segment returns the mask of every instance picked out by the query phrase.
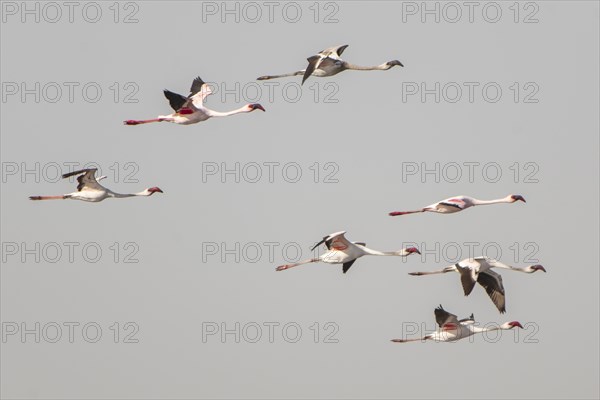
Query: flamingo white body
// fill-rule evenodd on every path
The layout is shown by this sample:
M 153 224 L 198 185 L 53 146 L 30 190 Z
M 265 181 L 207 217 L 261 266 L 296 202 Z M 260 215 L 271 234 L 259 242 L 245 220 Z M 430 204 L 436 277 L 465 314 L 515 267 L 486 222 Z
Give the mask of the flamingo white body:
M 367 248 L 365 243 L 355 242 L 348 241 L 345 237 L 345 231 L 341 231 L 326 236 L 310 250 L 312 251 L 320 245 L 324 243 L 329 251 L 318 257 L 302 261 L 296 263 L 283 265 L 276 268 L 276 271 L 281 271 L 301 265 L 310 263 L 321 262 L 332 264 L 343 264 L 343 273 L 347 272 L 355 261 L 359 258 L 366 255 L 383 256 L 399 256 L 404 257 L 414 253 L 421 254 L 416 248 L 412 247 L 392 252 L 382 252 Z
M 78 184 L 76 192 L 55 196 L 30 196 L 30 200 L 61 200 L 66 199 L 79 200 L 89 202 L 99 202 L 109 198 L 124 198 L 141 196 L 146 197 L 158 192 L 163 193 L 161 189 L 157 187 L 146 188 L 142 192 L 130 194 L 123 194 L 114 192 L 100 185 L 98 181 L 107 178 L 103 176 L 95 178 L 96 168 L 75 171 L 62 175 L 62 178 L 67 178 L 72 176 L 79 175 L 77 178 Z
M 468 318 L 458 320 L 457 316 L 448 312 L 440 305 L 434 312 L 439 329 L 435 332 L 416 339 L 393 339 L 392 342 L 401 343 L 429 340 L 439 342 L 450 342 L 460 340 L 479 333 L 498 330 L 508 330 L 516 327 L 523 328 L 521 324 L 517 321 L 507 322 L 501 325 L 481 327 L 476 326 L 473 314 Z
M 425 212 L 432 212 L 444 214 L 450 214 L 462 211 L 473 206 L 497 204 L 502 203 L 513 203 L 517 201 L 521 201 L 526 202 L 523 196 L 511 194 L 503 198 L 494 200 L 480 200 L 464 195 L 452 197 L 427 206 L 419 210 L 407 211 L 396 211 L 388 213 L 391 216 L 395 216 Z
M 265 80 L 285 77 L 303 75 L 302 85 L 307 80 L 309 76 L 324 77 L 333 76 L 345 70 L 388 70 L 394 66 L 404 66 L 399 60 L 393 60 L 380 65 L 367 67 L 359 66 L 349 63 L 341 59 L 341 55 L 348 45 L 330 47 L 321 51 L 317 54 L 312 56 L 307 59 L 309 63 L 306 69 L 290 73 L 277 75 L 267 75 L 257 78 L 257 80 Z
M 193 82 L 190 90 L 190 94 L 186 97 L 168 90 L 164 90 L 164 94 L 175 112 L 168 115 L 161 115 L 154 119 L 144 120 L 128 120 L 124 121 L 124 125 L 135 125 L 156 122 L 169 122 L 182 125 L 188 125 L 198 123 L 214 117 L 224 117 L 242 113 L 247 113 L 258 109 L 264 111 L 266 110 L 258 103 L 248 104 L 238 109 L 227 112 L 218 112 L 205 107 L 203 103 L 206 97 L 212 93 L 210 86 L 203 81 L 200 77 L 196 77 Z
M 465 296 L 468 296 L 472 291 L 476 283 L 479 283 L 486 291 L 488 295 L 499 311 L 502 313 L 506 312 L 505 299 L 505 290 L 503 286 L 501 275 L 491 270 L 494 268 L 501 268 L 530 274 L 539 271 L 546 272 L 545 268 L 540 264 L 520 268 L 507 265 L 487 257 L 482 256 L 463 260 L 453 265 L 440 270 L 428 272 L 411 272 L 410 275 L 417 276 L 437 274 L 452 272 L 459 272 Z

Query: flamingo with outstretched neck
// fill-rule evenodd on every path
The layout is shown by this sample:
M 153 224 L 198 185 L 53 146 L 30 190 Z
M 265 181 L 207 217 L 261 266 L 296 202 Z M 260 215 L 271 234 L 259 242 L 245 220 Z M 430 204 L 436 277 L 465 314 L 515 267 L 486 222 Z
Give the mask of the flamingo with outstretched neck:
M 182 125 L 188 125 L 198 123 L 214 117 L 225 117 L 243 113 L 248 113 L 257 110 L 266 111 L 259 103 L 248 104 L 240 108 L 226 112 L 219 112 L 206 108 L 203 104 L 205 98 L 212 93 L 210 86 L 203 81 L 200 77 L 196 77 L 193 82 L 190 90 L 190 94 L 186 97 L 168 90 L 164 90 L 164 94 L 175 112 L 171 114 L 159 116 L 157 118 L 144 120 L 128 120 L 124 121 L 124 125 L 135 125 L 159 122 L 169 122 Z
M 291 264 L 282 265 L 276 268 L 276 271 L 281 271 L 309 263 L 322 262 L 330 264 L 343 264 L 343 273 L 347 272 L 355 261 L 359 258 L 367 255 L 376 256 L 398 256 L 405 257 L 414 254 L 421 254 L 414 246 L 397 251 L 389 252 L 383 252 L 367 248 L 365 243 L 359 242 L 350 242 L 345 237 L 345 231 L 341 231 L 326 236 L 311 249 L 312 251 L 323 243 L 330 250 L 318 257 Z
M 463 339 L 476 334 L 492 331 L 501 330 L 509 330 L 517 327 L 522 329 L 524 327 L 517 321 L 506 322 L 500 325 L 493 325 L 481 327 L 476 326 L 473 314 L 470 317 L 459 320 L 457 316 L 448 312 L 440 305 L 434 312 L 439 329 L 435 332 L 416 339 L 392 339 L 391 341 L 397 343 L 403 343 L 429 340 L 439 342 L 451 342 Z
M 410 211 L 395 211 L 388 214 L 391 216 L 397 216 L 411 214 L 415 213 L 430 212 L 445 214 L 450 214 L 462 211 L 468 208 L 475 206 L 496 204 L 505 203 L 514 203 L 518 201 L 526 202 L 523 196 L 512 194 L 500 199 L 490 200 L 480 200 L 467 196 L 457 196 L 446 199 L 430 205 L 421 209 Z
M 267 75 L 257 78 L 257 80 L 265 80 L 302 75 L 302 85 L 310 76 L 323 77 L 327 77 L 335 75 L 343 71 L 348 70 L 366 71 L 375 70 L 388 70 L 395 66 L 404 66 L 400 61 L 394 60 L 375 66 L 360 66 L 349 63 L 341 59 L 341 55 L 348 45 L 330 47 L 321 51 L 317 54 L 312 56 L 307 59 L 309 63 L 306 69 L 297 71 L 291 73 L 276 75 Z
M 482 256 L 463 260 L 453 265 L 436 271 L 424 272 L 410 272 L 409 275 L 418 276 L 455 272 L 459 273 L 465 297 L 472 293 L 475 283 L 479 283 L 486 291 L 488 295 L 499 311 L 502 313 L 506 312 L 505 299 L 505 292 L 502 281 L 502 276 L 491 269 L 496 268 L 504 269 L 531 274 L 540 271 L 547 272 L 543 266 L 538 264 L 529 266 L 523 268 L 510 266 L 499 261 L 488 257 Z
M 77 179 L 78 183 L 77 190 L 78 191 L 62 195 L 52 196 L 30 196 L 29 200 L 62 200 L 66 199 L 79 200 L 89 202 L 99 202 L 109 198 L 123 198 L 136 197 L 140 196 L 145 197 L 151 196 L 155 193 L 164 193 L 159 187 L 150 187 L 138 193 L 124 194 L 114 192 L 97 183 L 107 176 L 95 177 L 98 168 L 92 168 L 75 171 L 62 175 L 62 179 L 78 175 Z

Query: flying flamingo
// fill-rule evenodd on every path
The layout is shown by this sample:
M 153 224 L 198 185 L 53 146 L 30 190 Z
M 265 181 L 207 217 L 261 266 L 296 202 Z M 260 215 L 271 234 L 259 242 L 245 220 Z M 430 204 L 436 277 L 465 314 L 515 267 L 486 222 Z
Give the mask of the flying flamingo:
M 326 236 L 310 250 L 312 251 L 320 245 L 324 243 L 329 251 L 316 258 L 306 260 L 291 264 L 282 265 L 276 268 L 276 271 L 282 271 L 294 267 L 305 264 L 317 262 L 322 262 L 330 264 L 343 264 L 343 273 L 347 272 L 355 261 L 359 258 L 366 255 L 381 256 L 399 256 L 404 257 L 414 253 L 421 254 L 415 247 L 411 247 L 397 251 L 391 252 L 381 252 L 367 248 L 365 243 L 357 242 L 350 242 L 344 237 L 345 231 L 341 231 Z
M 432 212 L 446 214 L 455 213 L 464 210 L 473 206 L 494 204 L 503 203 L 513 203 L 517 201 L 521 201 L 526 202 L 523 196 L 511 194 L 504 198 L 493 200 L 480 200 L 467 196 L 458 196 L 449 198 L 433 204 L 419 210 L 407 211 L 397 211 L 388 213 L 391 216 L 397 216 L 401 215 L 425 212 Z
M 492 268 L 501 268 L 530 274 L 539 271 L 547 272 L 542 265 L 534 265 L 521 268 L 513 267 L 502 263 L 494 259 L 482 256 L 463 260 L 453 265 L 440 270 L 428 272 L 411 272 L 410 275 L 417 276 L 455 272 L 459 272 L 465 296 L 468 296 L 472 291 L 476 283 L 479 283 L 486 291 L 488 295 L 499 311 L 502 313 L 506 312 L 505 303 L 505 291 L 502 283 L 502 279 L 501 275 L 493 271 Z
M 458 320 L 457 316 L 448 312 L 440 305 L 434 312 L 439 329 L 435 332 L 416 339 L 393 339 L 392 342 L 398 343 L 402 343 L 418 341 L 432 340 L 438 342 L 448 342 L 460 340 L 479 333 L 498 330 L 509 330 L 516 327 L 523 328 L 521 324 L 517 321 L 507 322 L 501 325 L 480 328 L 476 326 L 473 314 L 468 318 Z
M 30 196 L 29 200 L 58 200 L 67 199 L 80 200 L 90 202 L 99 202 L 107 198 L 123 198 L 139 196 L 150 196 L 156 192 L 163 193 L 161 189 L 157 187 L 153 187 L 146 189 L 141 192 L 132 194 L 124 194 L 116 193 L 104 187 L 97 182 L 107 176 L 95 177 L 98 168 L 92 168 L 75 171 L 62 175 L 62 178 L 67 178 L 72 176 L 79 175 L 77 178 L 78 183 L 77 192 L 55 196 Z
M 278 75 L 268 75 L 257 78 L 257 80 L 265 80 L 293 76 L 303 75 L 302 85 L 307 80 L 309 76 L 326 77 L 332 76 L 346 70 L 387 70 L 395 66 L 404 66 L 399 60 L 393 60 L 377 66 L 366 67 L 354 65 L 342 60 L 341 55 L 348 45 L 342 45 L 329 48 L 321 51 L 316 55 L 311 56 L 307 59 L 309 63 L 306 69 L 290 73 Z
M 203 103 L 205 98 L 213 92 L 210 88 L 200 77 L 196 77 L 193 82 L 188 97 L 172 92 L 168 90 L 164 90 L 164 94 L 175 112 L 169 115 L 159 116 L 155 119 L 143 120 L 128 120 L 124 121 L 124 125 L 135 125 L 156 122 L 171 122 L 176 124 L 187 125 L 194 124 L 208 119 L 214 117 L 224 117 L 241 113 L 246 113 L 258 110 L 266 111 L 259 103 L 248 104 L 238 109 L 227 112 L 219 112 L 204 107 Z

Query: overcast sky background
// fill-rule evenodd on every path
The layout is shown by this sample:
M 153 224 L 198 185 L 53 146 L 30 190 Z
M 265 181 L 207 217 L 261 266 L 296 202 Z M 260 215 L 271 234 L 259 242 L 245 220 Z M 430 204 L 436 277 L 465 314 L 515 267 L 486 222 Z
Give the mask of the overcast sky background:
M 57 343 L 9 334 L 2 343 L 2 397 L 17 398 L 599 398 L 598 150 L 599 146 L 599 8 L 597 2 L 540 1 L 525 9 L 522 2 L 516 24 L 511 2 L 498 2 L 503 13 L 497 24 L 485 21 L 480 3 L 470 23 L 466 6 L 460 22 L 450 23 L 454 11 L 447 8 L 439 23 L 406 13 L 416 3 L 351 1 L 319 4 L 319 23 L 314 23 L 314 2 L 299 3 L 303 16 L 294 24 L 284 19 L 280 2 L 270 24 L 265 6 L 257 23 L 204 13 L 210 5 L 189 1 L 138 1 L 126 7 L 121 2 L 117 24 L 111 2 L 101 3 L 102 15 L 97 23 L 85 22 L 79 5 L 70 24 L 66 7 L 57 23 L 25 19 L 2 1 L 1 76 L 2 235 L 1 308 L 4 335 L 11 326 L 57 323 L 64 328 Z M 268 110 L 186 126 L 163 124 L 122 126 L 122 119 L 150 118 L 171 112 L 162 89 L 186 94 L 194 76 L 234 89 L 237 81 L 250 98 L 261 88 L 258 101 Z M 476 250 L 501 248 L 503 262 L 524 267 L 534 257 L 549 271 L 530 275 L 503 271 L 508 313 L 500 315 L 480 286 L 464 298 L 457 275 L 412 278 L 406 272 L 442 268 L 457 261 L 453 246 L 467 258 L 468 242 L 476 242 Z M 310 247 L 328 233 L 339 231 L 378 250 L 395 250 L 412 241 L 431 253 L 406 259 L 364 257 L 344 276 L 339 265 L 312 264 L 276 274 L 275 267 L 286 262 L 282 247 L 302 248 L 301 259 L 312 257 Z M 434 325 L 433 309 L 439 304 L 463 318 L 473 312 L 480 324 L 517 320 L 528 326 L 516 339 L 511 330 L 494 343 L 480 336 L 454 344 L 421 343 L 393 344 L 388 340 L 403 336 L 403 323 Z M 107 188 L 134 193 L 155 185 L 166 192 L 149 197 L 99 202 L 30 202 L 27 196 L 73 192 L 74 181 L 56 180 L 57 164 L 68 173 L 67 162 L 100 164 Z M 405 64 L 385 72 L 346 72 L 331 78 L 309 78 L 295 102 L 300 76 L 277 81 L 272 98 L 258 76 L 304 69 L 307 57 L 324 48 L 349 43 L 343 59 L 361 65 L 376 65 L 396 58 Z M 482 199 L 500 198 L 512 193 L 523 194 L 528 203 L 479 207 L 454 215 L 425 214 L 391 218 L 388 211 L 418 208 L 460 193 Z M 256 343 L 213 335 L 202 340 L 203 325 L 225 323 L 232 330 L 236 322 L 263 326 L 263 337 Z M 408 166 L 464 165 L 458 182 L 421 175 L 402 176 Z M 431 89 L 437 82 L 462 86 L 462 98 L 451 104 L 452 85 L 439 102 L 405 92 L 424 83 Z M 225 112 L 254 100 L 241 96 L 213 94 L 206 106 Z M 237 162 L 249 174 L 239 177 L 201 174 L 221 164 L 232 170 Z M 280 328 L 291 321 L 303 329 L 298 343 L 287 343 Z M 99 342 L 87 343 L 80 328 L 92 321 L 103 329 Z M 37 244 L 50 250 L 55 242 L 64 252 L 57 262 L 49 262 L 55 253 L 24 255 Z M 482 86 L 495 81 L 503 93 L 495 104 L 483 98 Z M 80 248 L 93 242 L 103 250 L 98 262 L 85 261 Z M 84 99 L 81 88 L 88 83 L 103 90 L 97 102 Z M 123 343 L 125 322 L 137 323 L 136 343 Z M 24 83 L 32 89 L 40 81 L 39 102 L 31 95 L 11 94 Z M 487 163 L 500 166 L 501 178 L 496 182 L 480 170 Z M 333 336 L 339 343 L 324 343 L 327 321 L 340 328 Z M 283 164 L 299 166 L 303 176 L 294 184 L 294 168 L 282 177 Z M 224 255 L 222 246 L 247 248 L 247 254 Z M 71 344 L 65 322 L 79 322 Z M 473 102 L 469 102 L 466 82 L 477 82 Z M 479 162 L 471 183 L 465 162 Z M 272 183 L 264 163 L 278 162 Z M 79 243 L 71 263 L 65 242 Z M 268 339 L 268 322 L 278 323 L 272 344 Z M 77 82 L 71 103 L 64 82 Z M 60 100 L 51 90 L 53 81 L 64 89 Z M 255 168 L 262 164 L 262 178 L 251 184 Z M 132 248 L 139 263 L 122 262 Z M 536 87 L 537 104 L 523 102 Z M 109 326 L 120 323 L 118 344 Z M 20 175 L 24 169 L 34 169 L 39 162 L 39 174 Z M 276 242 L 274 256 L 269 258 L 267 242 Z M 115 262 L 111 246 L 116 242 L 121 250 Z M 318 344 L 310 327 L 319 322 Z M 138 23 L 122 23 L 134 11 Z M 332 170 L 337 183 L 323 182 Z M 522 23 L 531 12 L 538 23 Z M 322 23 L 329 13 L 339 22 Z M 314 183 L 314 164 L 321 173 Z M 521 173 L 515 183 L 514 163 Z M 129 172 L 138 183 L 124 180 Z M 521 88 L 514 100 L 514 82 Z

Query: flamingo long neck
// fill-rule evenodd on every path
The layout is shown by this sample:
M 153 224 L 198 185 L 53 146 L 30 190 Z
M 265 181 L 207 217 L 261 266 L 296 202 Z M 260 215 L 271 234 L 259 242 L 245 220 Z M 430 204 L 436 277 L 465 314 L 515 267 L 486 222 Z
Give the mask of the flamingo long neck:
M 404 255 L 402 250 L 393 252 L 383 252 L 367 248 L 368 247 L 362 247 L 363 252 L 368 255 L 381 256 L 400 256 Z
M 480 327 L 472 325 L 471 324 L 470 329 L 473 333 L 474 334 L 492 331 L 499 330 L 502 328 L 500 326 Z
M 144 190 L 144 191 L 136 193 L 128 194 L 124 194 L 113 192 L 108 192 L 109 196 L 109 197 L 118 198 L 126 198 L 140 196 L 149 196 L 150 194 L 148 191 Z
M 250 112 L 251 111 L 248 107 L 248 106 L 241 107 L 241 108 L 226 112 L 220 112 L 212 110 L 209 110 L 208 114 L 212 117 L 225 117 L 237 114 L 242 113 Z
M 510 269 L 514 271 L 525 273 L 530 273 L 535 272 L 529 266 L 527 267 L 515 267 L 509 266 L 508 270 L 509 269 Z
M 507 196 L 507 197 L 499 199 L 491 200 L 483 200 L 473 199 L 472 201 L 474 206 L 475 205 L 486 205 L 502 203 L 510 203 L 513 201 L 510 196 Z
M 533 272 L 529 266 L 527 267 L 515 267 L 502 263 L 498 261 L 495 261 L 491 266 L 494 268 L 506 269 L 525 273 L 529 273 Z
M 343 65 L 345 69 L 352 70 L 360 70 L 364 71 L 373 70 L 386 70 L 390 69 L 390 65 L 386 63 L 380 65 L 374 66 L 360 66 L 352 64 L 347 62 L 343 62 Z
M 508 326 L 507 327 L 505 323 L 501 325 L 485 327 L 480 327 L 473 325 L 469 325 L 469 329 L 473 332 L 473 334 L 488 332 L 499 330 L 508 330 L 512 328 Z

